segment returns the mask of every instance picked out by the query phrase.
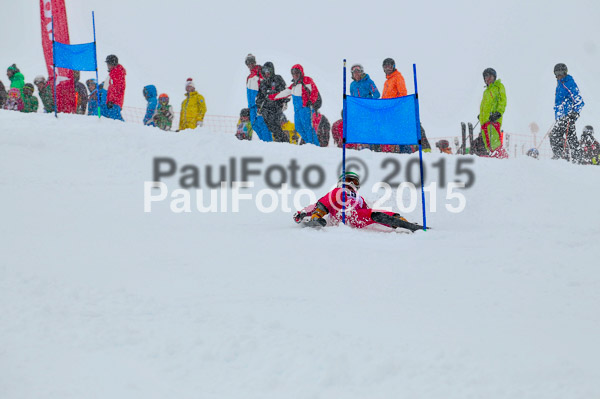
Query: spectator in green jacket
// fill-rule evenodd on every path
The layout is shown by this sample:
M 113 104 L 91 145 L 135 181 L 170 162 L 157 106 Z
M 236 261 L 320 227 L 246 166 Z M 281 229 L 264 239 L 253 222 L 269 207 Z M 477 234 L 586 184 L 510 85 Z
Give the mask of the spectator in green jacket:
M 24 108 L 20 112 L 29 113 L 35 113 L 38 111 L 39 103 L 37 97 L 33 96 L 34 88 L 33 84 L 28 83 L 24 85 L 23 92 L 23 96 Z
M 37 88 L 44 107 L 44 112 L 49 113 L 54 112 L 54 107 L 53 88 L 51 82 L 47 82 L 43 76 L 39 75 L 34 79 L 34 83 Z
M 501 158 L 506 158 L 509 156 L 503 148 L 503 134 L 501 128 L 504 113 L 507 103 L 507 99 L 504 85 L 497 78 L 496 71 L 492 68 L 488 68 L 483 71 L 484 81 L 486 85 L 480 107 L 479 121 L 481 125 L 483 141 L 490 157 Z
M 9 79 L 11 82 L 10 88 L 16 88 L 20 90 L 21 94 L 22 97 L 23 95 L 23 88 L 25 83 L 23 74 L 20 71 L 16 65 L 17 64 L 13 64 L 7 68 L 7 75 Z

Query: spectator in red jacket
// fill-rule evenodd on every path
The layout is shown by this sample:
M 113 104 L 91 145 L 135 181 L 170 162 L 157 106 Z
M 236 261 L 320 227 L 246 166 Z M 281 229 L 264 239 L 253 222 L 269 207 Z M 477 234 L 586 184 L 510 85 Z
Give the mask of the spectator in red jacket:
M 106 117 L 122 121 L 124 120 L 121 114 L 121 112 L 123 105 L 126 86 L 126 71 L 122 65 L 120 65 L 116 55 L 109 55 L 106 59 L 107 67 L 109 72 L 109 76 L 105 82 L 104 87 L 107 91 L 107 102 L 106 106 L 107 108 Z
M 343 120 L 344 119 L 340 119 L 334 123 L 331 129 L 331 134 L 334 140 L 336 146 L 341 148 L 343 145 L 342 136 L 343 138 Z M 350 149 L 361 150 L 363 147 L 359 144 L 347 144 L 345 148 Z M 343 110 L 341 113 L 342 118 L 343 118 Z
M 320 146 L 318 137 L 312 125 L 312 114 L 314 106 L 321 102 L 319 92 L 317 87 L 313 80 L 309 77 L 304 75 L 303 67 L 298 63 L 291 68 L 292 80 L 292 84 L 286 89 L 276 94 L 275 93 L 268 96 L 269 99 L 275 101 L 292 96 L 292 101 L 294 108 L 295 117 L 294 122 L 296 129 L 301 136 L 304 142 Z

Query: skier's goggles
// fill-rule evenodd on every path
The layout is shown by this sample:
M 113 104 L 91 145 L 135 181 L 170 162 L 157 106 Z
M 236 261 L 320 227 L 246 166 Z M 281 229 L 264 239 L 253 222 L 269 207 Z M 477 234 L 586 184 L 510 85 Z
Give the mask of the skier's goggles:
M 363 72 L 359 67 L 355 67 L 351 69 L 351 73 L 361 73 Z
M 357 188 L 361 187 L 360 186 L 359 182 L 354 178 L 350 177 L 346 177 L 345 179 L 345 183 L 349 183 L 353 186 Z

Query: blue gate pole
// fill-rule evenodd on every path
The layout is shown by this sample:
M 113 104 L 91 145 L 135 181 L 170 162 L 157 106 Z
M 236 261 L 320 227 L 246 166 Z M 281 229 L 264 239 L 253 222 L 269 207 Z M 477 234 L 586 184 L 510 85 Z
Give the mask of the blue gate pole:
M 343 203 L 342 210 L 342 223 L 345 224 L 345 204 L 346 200 L 345 185 L 345 169 L 346 147 L 346 140 L 347 120 L 346 97 L 346 58 L 343 61 L 343 111 L 342 120 L 343 124 L 342 139 L 343 156 L 342 169 L 342 199 Z
M 97 54 L 96 36 L 95 25 L 95 20 L 94 11 L 92 11 L 93 26 L 94 44 L 95 66 L 96 64 L 96 83 L 97 105 L 97 112 L 99 119 L 101 115 L 100 110 L 100 94 L 98 73 Z
M 424 176 L 423 169 L 422 148 L 422 144 L 421 129 L 419 109 L 418 91 L 417 80 L 416 64 L 413 64 L 413 69 L 415 92 L 415 102 L 416 124 L 416 128 L 418 133 L 418 137 L 420 165 L 421 190 L 422 198 L 423 224 L 423 229 L 425 232 L 427 228 L 426 223 L 426 212 L 424 190 Z
M 55 41 L 54 34 L 54 30 L 53 15 L 52 18 L 52 51 L 53 63 L 54 83 L 53 81 L 54 89 L 54 111 L 56 119 L 57 117 L 57 98 L 56 91 L 57 83 L 56 85 L 57 78 L 55 62 L 55 47 L 54 45 Z

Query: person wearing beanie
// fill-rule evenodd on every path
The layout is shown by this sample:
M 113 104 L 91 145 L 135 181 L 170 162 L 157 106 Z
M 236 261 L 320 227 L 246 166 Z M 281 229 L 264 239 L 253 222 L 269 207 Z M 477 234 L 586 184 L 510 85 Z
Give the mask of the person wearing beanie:
M 248 54 L 245 59 L 245 63 L 251 73 L 247 76 L 246 88 L 248 107 L 250 111 L 250 120 L 253 129 L 257 134 L 259 138 L 263 141 L 269 142 L 273 141 L 273 137 L 272 133 L 267 126 L 263 117 L 258 109 L 257 102 L 257 98 L 259 94 L 259 89 L 263 80 L 262 67 L 256 63 L 256 59 L 254 55 Z M 262 102 L 261 105 L 265 105 Z
M 24 107 L 20 112 L 29 113 L 34 113 L 38 111 L 39 103 L 37 97 L 33 96 L 34 88 L 33 84 L 28 83 L 24 85 L 23 92 L 23 99 Z
M 501 82 L 497 77 L 496 71 L 492 68 L 486 68 L 483 72 L 483 78 L 486 85 L 480 105 L 479 122 L 481 126 L 481 133 L 484 145 L 490 157 L 503 159 L 508 158 L 508 154 L 503 147 L 503 134 L 501 128 L 503 117 L 507 104 L 507 99 L 504 85 Z
M 20 90 L 16 88 L 9 89 L 7 101 L 4 105 L 3 109 L 7 110 L 20 111 L 24 110 L 24 103 L 21 97 Z
M 554 107 L 555 115 L 555 123 L 549 137 L 553 153 L 553 159 L 566 159 L 575 162 L 580 158 L 575 123 L 579 117 L 582 109 L 585 104 L 580 94 L 579 89 L 572 76 L 568 74 L 568 67 L 563 63 L 555 64 L 554 73 L 557 81 L 557 85 L 555 93 L 555 103 Z
M 50 81 L 46 81 L 45 77 L 39 75 L 34 78 L 34 85 L 36 86 L 44 108 L 44 112 L 49 113 L 54 111 L 54 106 L 53 87 Z
M 204 97 L 196 91 L 195 85 L 192 78 L 188 78 L 185 87 L 186 91 L 185 98 L 182 103 L 179 127 L 178 131 L 189 129 L 194 129 L 199 126 L 199 127 L 203 127 L 203 120 L 206 113 L 207 109 Z
M 7 68 L 7 76 L 11 82 L 10 89 L 14 88 L 19 89 L 22 97 L 23 93 L 23 89 L 25 82 L 24 75 L 20 71 L 16 64 L 13 64 Z
M 107 68 L 110 74 L 104 83 L 107 93 L 106 114 L 105 116 L 112 119 L 124 121 L 121 113 L 123 106 L 126 87 L 126 69 L 120 64 L 116 55 L 110 55 L 106 57 Z

